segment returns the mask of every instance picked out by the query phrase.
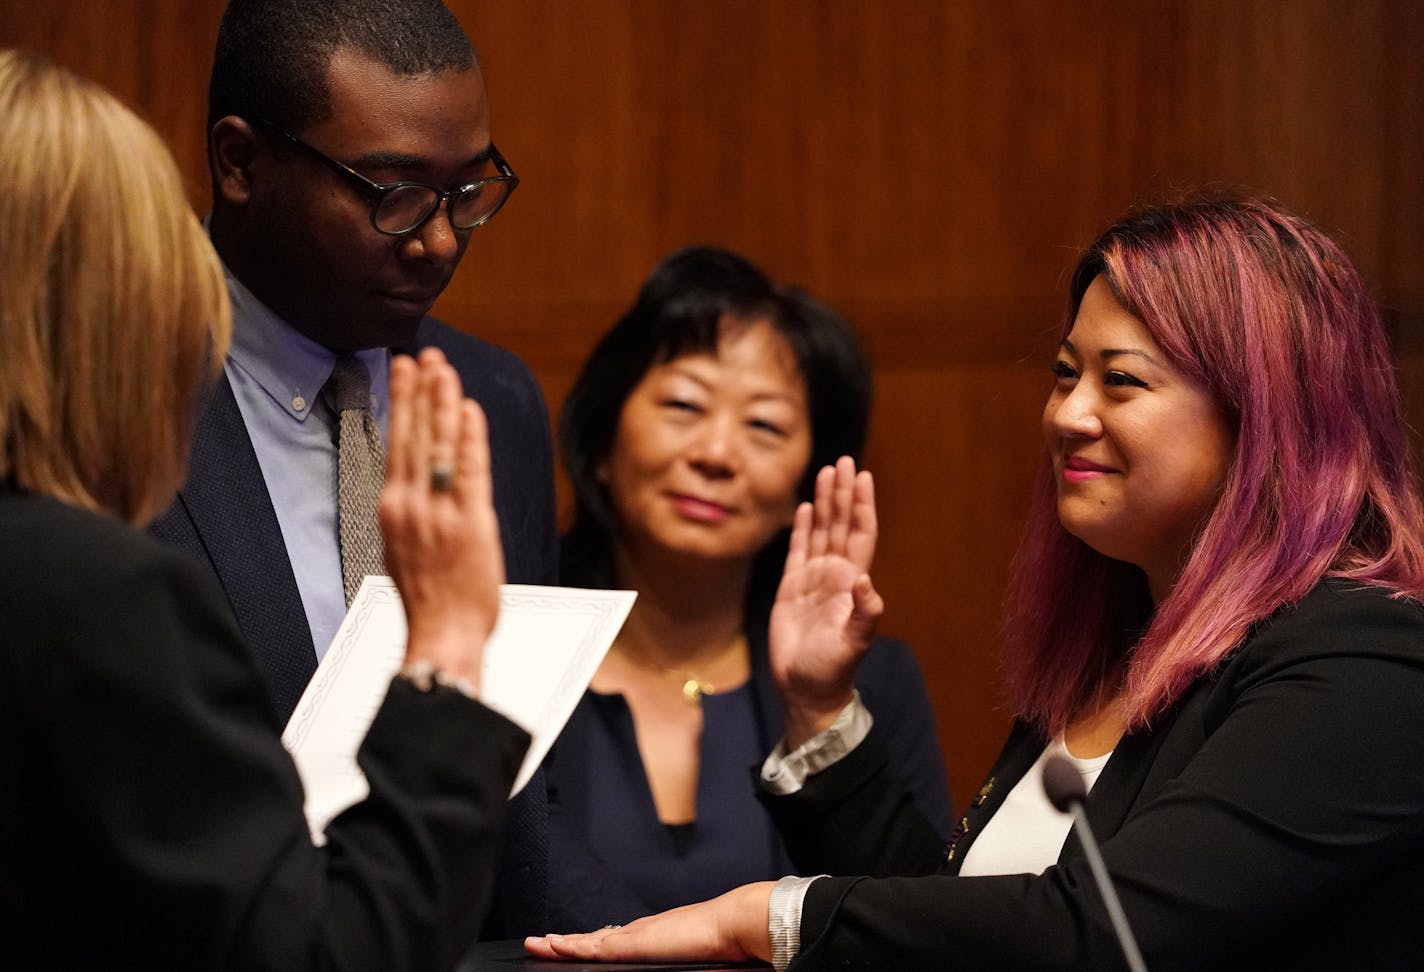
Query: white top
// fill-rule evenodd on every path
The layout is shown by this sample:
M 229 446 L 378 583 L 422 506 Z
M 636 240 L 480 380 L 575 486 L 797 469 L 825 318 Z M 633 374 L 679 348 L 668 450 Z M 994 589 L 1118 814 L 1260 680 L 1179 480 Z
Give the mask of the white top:
M 1087 791 L 1091 789 L 1111 753 L 1088 759 L 1080 759 L 1069 753 L 1061 736 L 1053 740 L 1007 796 L 1000 808 L 994 813 L 967 852 L 959 872 L 960 876 L 978 876 L 1029 873 L 1038 874 L 1056 862 L 1072 825 L 1072 815 L 1055 810 L 1045 794 L 1042 781 L 1043 767 L 1049 756 L 1056 754 L 1066 757 L 1082 776 Z

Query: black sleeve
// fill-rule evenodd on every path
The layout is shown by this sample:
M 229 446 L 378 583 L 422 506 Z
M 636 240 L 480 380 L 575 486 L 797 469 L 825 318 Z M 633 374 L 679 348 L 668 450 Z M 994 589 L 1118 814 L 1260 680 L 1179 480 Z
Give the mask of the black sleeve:
M 952 811 L 934 717 L 920 670 L 907 644 L 877 637 L 857 674 L 856 684 L 874 721 L 870 736 L 838 763 L 810 777 L 798 793 L 779 797 L 759 786 L 758 796 L 775 821 L 799 874 L 920 875 L 934 873 L 943 862 Z
M 426 344 L 440 348 L 460 374 L 464 393 L 480 403 L 488 422 L 494 506 L 499 523 L 507 582 L 514 584 L 552 585 L 558 581 L 558 543 L 551 431 L 542 389 L 528 366 L 515 353 L 427 317 L 420 326 L 411 354 Z M 510 803 L 497 866 L 493 906 L 481 934 L 490 938 L 511 938 L 548 931 L 550 914 L 550 882 L 553 872 L 547 782 L 540 771 Z
M 1416 919 L 1424 899 L 1414 872 L 1424 845 L 1424 774 L 1418 752 L 1424 733 L 1424 627 L 1415 608 L 1372 595 L 1373 607 L 1335 605 L 1271 627 L 1232 663 L 1206 703 L 1177 719 L 1158 763 L 1182 740 L 1196 739 L 1191 753 L 1102 843 L 1103 854 L 1149 967 L 1155 969 L 1238 967 L 1408 967 L 1424 950 Z M 801 922 L 803 952 L 793 967 L 1061 969 L 1121 967 L 1121 955 L 1084 858 L 1076 857 L 1037 876 L 823 879 L 810 886 Z
M 371 785 L 370 797 L 330 822 L 327 847 L 312 847 L 303 817 L 301 785 L 280 738 L 252 661 L 210 579 L 175 554 L 153 550 L 146 544 L 108 552 L 129 562 L 91 571 L 88 557 L 77 559 L 66 585 L 84 597 L 66 605 L 40 603 L 23 614 L 7 657 L 5 728 L 19 769 L 20 816 L 30 844 L 16 852 L 11 879 L 23 884 L 30 927 L 22 939 L 48 967 L 79 967 L 226 968 L 430 969 L 448 966 L 483 907 L 503 808 L 528 737 L 507 720 L 453 691 L 421 693 L 396 681 L 360 750 L 359 761 Z
M 789 795 L 774 795 L 759 787 L 758 795 L 774 819 L 800 874 L 921 875 L 935 873 L 943 859 L 944 843 L 912 799 L 883 744 L 880 729 L 876 725 L 862 743 L 834 765 L 809 777 L 800 791 Z
M 896 639 L 876 638 L 857 675 L 856 685 L 880 732 L 889 757 L 915 802 L 934 829 L 943 838 L 948 838 L 952 825 L 953 808 L 934 711 L 920 667 L 909 645 Z

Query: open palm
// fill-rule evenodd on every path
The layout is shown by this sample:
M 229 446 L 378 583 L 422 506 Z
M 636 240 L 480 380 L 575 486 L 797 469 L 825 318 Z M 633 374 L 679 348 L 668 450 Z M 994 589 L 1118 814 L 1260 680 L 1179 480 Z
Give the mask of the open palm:
M 816 479 L 814 503 L 803 503 L 796 512 L 786 565 L 770 619 L 770 652 L 773 675 L 787 708 L 789 743 L 797 735 L 792 722 L 810 720 L 821 730 L 850 699 L 855 668 L 868 647 L 884 605 L 868 575 L 878 537 L 873 484 L 869 471 L 857 472 L 853 460 L 843 456 L 834 467 L 823 467 Z

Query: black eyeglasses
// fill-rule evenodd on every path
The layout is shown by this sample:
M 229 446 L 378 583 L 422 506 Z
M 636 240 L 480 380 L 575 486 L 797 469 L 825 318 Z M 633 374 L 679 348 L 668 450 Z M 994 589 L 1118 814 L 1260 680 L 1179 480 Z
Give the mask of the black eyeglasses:
M 444 190 L 413 182 L 378 184 L 275 124 L 260 118 L 251 118 L 252 122 L 290 142 L 350 181 L 371 202 L 371 224 L 380 233 L 399 237 L 420 227 L 443 203 L 447 203 L 447 216 L 452 227 L 459 230 L 469 230 L 485 223 L 499 211 L 519 183 L 519 178 L 491 142 L 488 156 L 499 174 L 473 183 Z

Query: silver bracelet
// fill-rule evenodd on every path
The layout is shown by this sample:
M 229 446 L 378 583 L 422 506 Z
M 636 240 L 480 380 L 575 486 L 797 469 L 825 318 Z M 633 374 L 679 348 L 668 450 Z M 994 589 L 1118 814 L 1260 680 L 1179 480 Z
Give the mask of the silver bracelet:
M 397 676 L 409 682 L 419 691 L 426 693 L 432 692 L 438 687 L 452 689 L 472 699 L 477 698 L 476 688 L 468 679 L 451 675 L 438 668 L 434 663 L 423 659 L 406 663 L 397 671 Z

